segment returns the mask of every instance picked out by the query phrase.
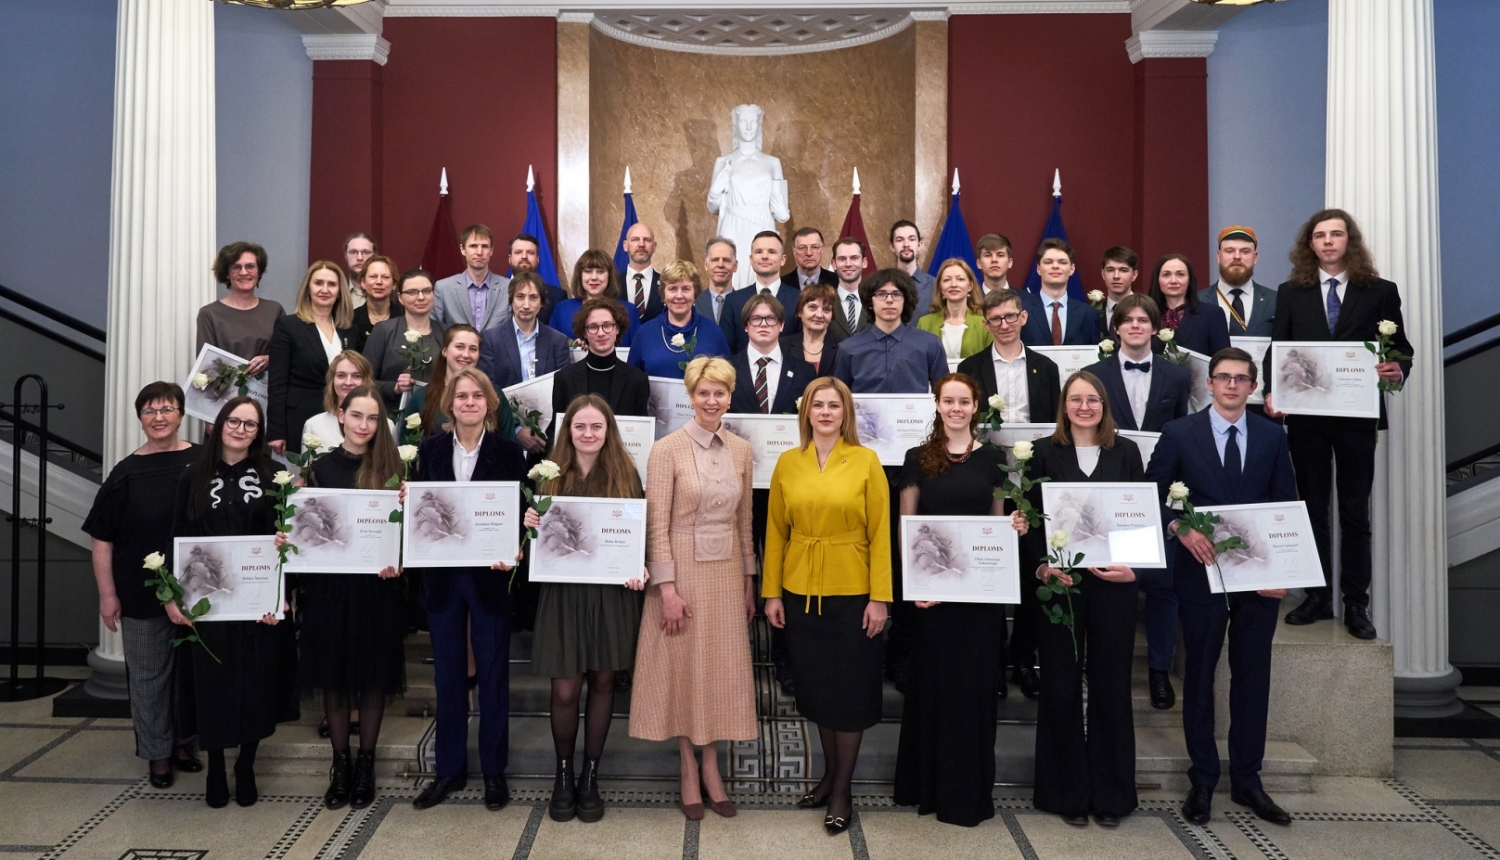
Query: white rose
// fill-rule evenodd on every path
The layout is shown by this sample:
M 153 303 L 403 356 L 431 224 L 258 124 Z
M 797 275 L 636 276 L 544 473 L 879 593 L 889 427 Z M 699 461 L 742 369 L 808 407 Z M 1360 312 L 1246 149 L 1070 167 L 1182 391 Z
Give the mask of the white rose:
M 1165 328 L 1157 333 L 1157 337 L 1164 343 L 1170 343 L 1174 340 L 1175 334 L 1174 330 Z
M 1112 339 L 1106 338 L 1100 341 L 1099 346 L 1100 351 L 1105 354 L 1110 354 L 1114 352 L 1115 348 L 1115 343 Z
M 548 460 L 542 460 L 533 467 L 528 473 L 528 477 L 534 480 L 551 480 L 557 478 L 560 473 L 559 467 L 554 461 Z
M 803 397 L 797 397 L 795 404 L 796 408 L 800 411 L 802 405 Z
M 405 426 L 409 429 L 416 429 L 420 427 L 422 419 L 420 413 L 414 413 L 405 418 Z
M 398 447 L 398 453 L 402 461 L 408 463 L 416 459 L 418 452 L 418 447 L 414 445 L 403 445 Z
M 421 334 L 414 330 L 405 330 L 404 336 L 405 340 L 408 344 L 417 344 L 421 339 Z
M 202 373 L 198 373 L 193 377 L 192 384 L 193 387 L 200 390 L 204 390 L 211 381 L 209 375 Z
M 323 446 L 323 440 L 315 434 L 308 433 L 303 436 L 303 445 L 305 450 L 312 451 L 319 449 Z
M 681 348 L 685 346 L 686 341 L 684 337 L 681 333 L 678 333 L 673 336 L 670 341 L 672 346 Z
M 156 569 L 165 566 L 165 559 L 163 554 L 159 552 L 153 552 L 146 556 L 144 560 L 144 569 Z
M 291 483 L 294 479 L 293 475 L 287 471 L 283 470 L 277 472 L 273 477 L 273 483 L 279 486 L 284 486 Z
M 1168 489 L 1168 494 L 1169 498 L 1175 501 L 1185 500 L 1189 495 L 1189 490 L 1185 483 L 1179 481 L 1171 484 Z
M 988 401 L 989 408 L 995 411 L 1000 411 L 1004 410 L 1006 403 L 1005 399 L 999 394 L 989 396 Z
M 1378 324 L 1378 333 L 1384 336 L 1391 336 L 1395 335 L 1398 329 L 1397 324 L 1389 320 L 1381 320 Z
M 1051 533 L 1048 539 L 1049 546 L 1055 549 L 1060 549 L 1064 548 L 1068 545 L 1070 538 L 1069 532 L 1063 530 L 1056 530 Z
M 1034 452 L 1032 442 L 1023 440 L 1017 442 L 1013 448 L 1013 454 L 1018 461 L 1024 461 L 1032 458 Z
M 1087 293 L 1087 300 L 1092 303 L 1098 303 L 1103 301 L 1104 295 L 1100 290 L 1092 290 Z

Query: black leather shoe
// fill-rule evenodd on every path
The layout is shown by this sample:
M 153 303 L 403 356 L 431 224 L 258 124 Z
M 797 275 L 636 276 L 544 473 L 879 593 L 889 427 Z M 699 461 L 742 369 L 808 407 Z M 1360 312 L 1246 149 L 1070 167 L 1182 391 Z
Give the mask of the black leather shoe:
M 164 774 L 158 774 L 153 771 L 148 771 L 149 783 L 153 788 L 160 789 L 166 789 L 171 787 L 174 783 L 174 773 L 170 766 Z
M 1367 607 L 1353 604 L 1345 603 L 1344 622 L 1348 631 L 1352 636 L 1364 640 L 1371 640 L 1377 638 L 1377 632 L 1370 615 Z
M 1039 698 L 1040 690 L 1039 669 L 1029 666 L 1016 669 L 1013 675 L 1013 679 L 1025 697 L 1034 700 Z
M 598 759 L 585 758 L 585 762 L 578 775 L 576 787 L 577 816 L 582 822 L 591 823 L 601 820 L 605 811 L 605 806 L 598 788 Z
M 484 802 L 487 809 L 491 811 L 497 811 L 504 808 L 510 800 L 510 793 L 504 775 L 492 776 L 487 774 L 483 776 L 484 788 Z
M 350 806 L 354 809 L 362 809 L 368 807 L 374 800 L 376 789 L 374 770 L 375 758 L 375 751 L 360 749 L 356 758 L 350 795 Z
M 1309 594 L 1301 605 L 1286 614 L 1285 619 L 1286 624 L 1297 626 L 1312 624 L 1317 621 L 1334 618 L 1331 603 L 1328 597 L 1318 594 Z
M 253 767 L 244 767 L 243 762 L 237 761 L 234 768 L 235 774 L 235 802 L 242 807 L 254 806 L 258 801 L 258 789 L 255 778 Z
M 796 804 L 797 808 L 802 809 L 812 809 L 821 808 L 828 805 L 829 801 L 829 795 L 825 795 L 820 798 L 815 792 L 809 792 L 800 798 Z
M 1263 789 L 1242 789 L 1236 786 L 1232 786 L 1231 793 L 1231 800 L 1236 804 L 1248 807 L 1260 818 L 1266 821 L 1280 825 L 1288 825 L 1292 822 L 1290 815 L 1275 803 Z
M 1157 670 L 1151 669 L 1149 673 L 1149 687 L 1151 704 L 1154 709 L 1163 710 L 1172 708 L 1176 701 L 1175 692 L 1170 680 L 1169 673 L 1164 670 Z
M 1070 825 L 1080 827 L 1087 826 L 1090 817 L 1085 813 L 1077 814 L 1063 814 L 1060 816 L 1064 822 Z
M 1207 824 L 1210 818 L 1213 790 L 1202 786 L 1193 785 L 1190 790 L 1181 808 L 1182 816 L 1189 822 L 1196 825 Z
M 573 770 L 569 759 L 558 758 L 553 788 L 548 808 L 549 817 L 554 821 L 563 822 L 572 820 L 575 816 L 577 809 Z
M 898 691 L 904 695 L 909 692 L 909 657 L 892 657 L 887 660 L 885 671 L 885 677 L 892 682 Z
M 413 805 L 416 809 L 423 810 L 433 807 L 442 802 L 451 792 L 463 790 L 467 785 L 466 774 L 451 778 L 437 778 L 427 785 L 423 790 L 413 801 Z
M 1095 822 L 1102 826 L 1113 828 L 1119 826 L 1121 820 L 1120 816 L 1108 813 L 1102 813 L 1096 812 L 1094 815 Z
M 353 765 L 349 750 L 334 751 L 329 777 L 330 781 L 324 800 L 326 808 L 332 810 L 340 809 L 349 803 L 353 786 Z
M 786 661 L 776 661 L 773 666 L 774 677 L 780 688 L 783 695 L 790 698 L 795 696 L 795 684 L 792 674 L 790 663 Z
M 183 757 L 179 757 L 175 755 L 171 759 L 171 766 L 177 770 L 184 773 L 200 773 L 203 769 L 203 763 L 195 756 L 190 755 Z
M 850 821 L 847 817 L 830 815 L 825 816 L 824 825 L 826 833 L 831 836 L 835 836 L 844 833 L 848 829 Z

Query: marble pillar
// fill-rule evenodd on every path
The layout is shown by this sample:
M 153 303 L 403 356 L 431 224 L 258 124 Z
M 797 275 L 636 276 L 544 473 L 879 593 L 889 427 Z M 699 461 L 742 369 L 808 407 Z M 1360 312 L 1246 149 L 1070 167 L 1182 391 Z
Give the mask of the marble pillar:
M 593 14 L 565 12 L 559 15 L 557 27 L 557 258 L 561 271 L 569 273 L 580 256 L 591 247 L 598 247 L 614 255 L 613 237 L 600 236 L 600 245 L 590 245 L 590 22 Z M 623 174 L 609 186 L 621 190 Z M 641 152 L 637 157 L 644 162 L 647 156 Z
M 1359 222 L 1382 276 L 1399 284 L 1407 333 L 1414 346 L 1414 366 L 1403 391 L 1385 398 L 1391 421 L 1377 454 L 1373 515 L 1374 552 L 1373 617 L 1382 636 L 1394 643 L 1396 716 L 1447 716 L 1463 710 L 1454 692 L 1462 677 L 1449 663 L 1443 381 L 1437 142 L 1432 0 L 1329 0 L 1329 27 L 1326 204 L 1349 211 Z
M 914 169 L 915 221 L 928 246 L 934 248 L 949 197 L 948 179 L 948 13 L 944 11 L 918 11 L 912 13 L 916 35 L 915 79 L 915 134 Z
M 173 0 L 120 0 L 118 5 L 109 262 L 108 339 L 106 357 L 104 464 L 106 471 L 144 441 L 132 406 L 138 390 L 150 381 L 182 379 L 192 359 L 197 309 L 216 298 L 211 267 L 216 249 L 216 168 L 214 47 L 214 4 Z M 91 687 L 122 689 L 123 659 L 119 637 L 101 626 L 101 645 L 89 658 L 96 677 Z

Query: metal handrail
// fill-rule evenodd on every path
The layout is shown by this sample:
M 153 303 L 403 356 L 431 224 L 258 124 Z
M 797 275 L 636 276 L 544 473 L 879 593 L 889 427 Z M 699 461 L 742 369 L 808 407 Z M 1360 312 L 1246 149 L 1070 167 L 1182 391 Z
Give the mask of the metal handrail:
M 48 442 L 53 443 L 74 454 L 102 464 L 103 460 L 102 454 L 59 436 L 55 433 L 21 418 L 0 405 L 0 421 L 7 422 L 24 430 L 28 433 L 39 437 L 44 447 Z
M 1489 317 L 1466 326 L 1444 336 L 1443 341 L 1443 347 L 1447 348 L 1493 328 L 1500 327 L 1500 312 Z
M 97 341 L 106 342 L 106 332 L 96 327 L 41 303 L 0 284 L 0 297 L 18 304 L 31 311 L 68 327 Z

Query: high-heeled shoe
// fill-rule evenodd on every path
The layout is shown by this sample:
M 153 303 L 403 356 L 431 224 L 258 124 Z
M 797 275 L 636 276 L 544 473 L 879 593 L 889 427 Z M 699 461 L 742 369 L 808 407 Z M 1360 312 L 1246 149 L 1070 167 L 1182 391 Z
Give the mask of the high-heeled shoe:
M 799 799 L 796 804 L 797 808 L 802 809 L 814 809 L 821 808 L 828 805 L 829 799 L 829 795 L 825 795 L 820 797 L 814 792 L 809 792 Z
M 154 788 L 159 789 L 166 789 L 172 787 L 174 780 L 174 773 L 169 763 L 167 770 L 160 774 L 156 773 L 154 769 L 148 769 L 149 784 Z
M 825 816 L 824 825 L 826 832 L 831 836 L 836 836 L 845 832 L 849 826 L 849 819 L 845 817 L 830 815 Z
M 736 817 L 737 811 L 731 797 L 721 802 L 713 800 L 700 772 L 700 788 L 705 804 L 717 814 L 726 818 Z
M 188 755 L 184 757 L 180 757 L 175 754 L 170 759 L 170 763 L 173 768 L 182 773 L 200 773 L 203 769 L 203 763 L 194 755 Z

